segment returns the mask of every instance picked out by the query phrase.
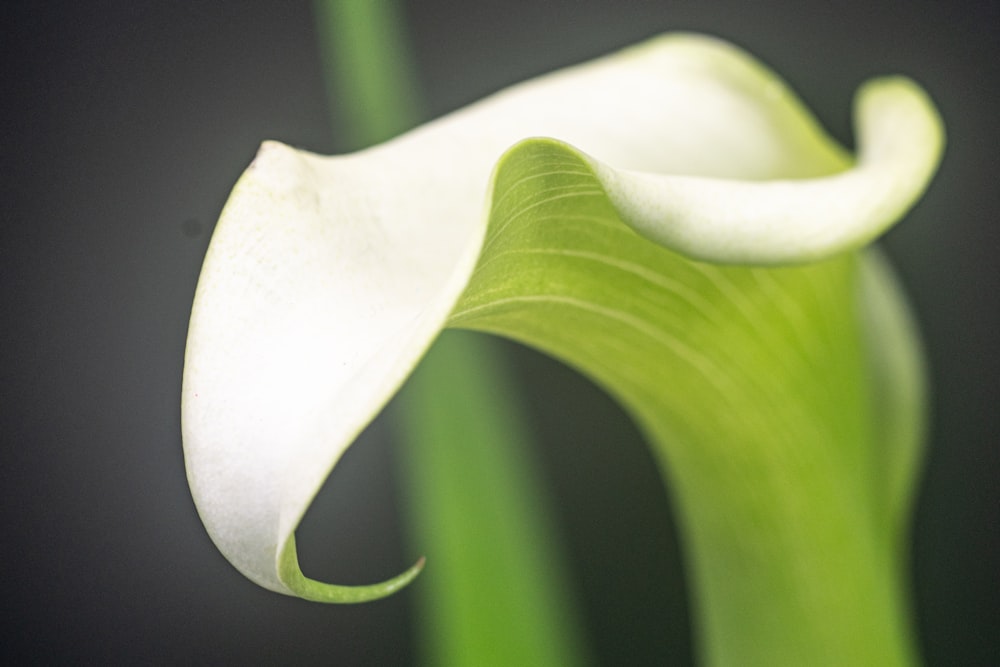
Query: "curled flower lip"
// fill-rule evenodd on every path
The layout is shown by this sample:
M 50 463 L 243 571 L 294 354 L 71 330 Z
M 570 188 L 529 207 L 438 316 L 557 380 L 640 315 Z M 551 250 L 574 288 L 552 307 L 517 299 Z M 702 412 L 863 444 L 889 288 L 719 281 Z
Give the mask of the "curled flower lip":
M 774 265 L 815 261 L 864 246 L 884 232 L 907 211 L 933 175 L 943 144 L 939 121 L 926 95 L 907 78 L 893 77 L 869 82 L 858 92 L 855 113 L 860 149 L 856 164 L 842 172 L 809 179 L 738 180 L 625 172 L 595 163 L 609 196 L 624 221 L 646 237 L 693 258 L 722 263 Z
M 691 258 L 714 262 L 763 265 L 810 262 L 864 245 L 894 223 L 922 193 L 939 159 L 944 134 L 933 106 L 915 84 L 897 77 L 868 83 L 859 94 L 856 117 L 860 150 L 856 163 L 828 137 L 783 83 L 742 51 L 711 38 L 684 34 L 662 37 L 601 60 L 522 84 L 372 149 L 345 156 L 322 157 L 268 141 L 234 188 L 214 233 L 193 305 L 185 362 L 182 416 L 187 475 L 199 513 L 218 549 L 246 576 L 270 590 L 321 600 L 350 602 L 386 595 L 416 575 L 420 565 L 385 584 L 367 588 L 337 587 L 303 578 L 295 558 L 294 531 L 320 486 L 350 443 L 396 391 L 447 321 L 479 261 L 491 214 L 520 183 L 496 191 L 497 169 L 544 144 L 564 147 L 558 162 L 540 176 L 593 174 L 597 181 L 546 194 L 547 199 L 591 197 L 609 200 L 622 221 L 643 236 Z

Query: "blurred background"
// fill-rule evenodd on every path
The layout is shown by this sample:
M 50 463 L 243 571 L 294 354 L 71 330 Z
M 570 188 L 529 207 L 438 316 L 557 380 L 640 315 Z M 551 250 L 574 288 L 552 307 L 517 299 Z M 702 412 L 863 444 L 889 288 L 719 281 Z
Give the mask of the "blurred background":
M 1 11 L 0 192 L 3 447 L 0 451 L 4 657 L 23 663 L 240 663 L 406 665 L 416 660 L 410 593 L 356 608 L 322 606 L 272 594 L 245 581 L 212 546 L 193 508 L 184 474 L 179 427 L 179 394 L 187 319 L 202 257 L 228 191 L 265 138 L 323 153 L 354 147 L 326 101 L 311 4 L 246 1 L 237 3 L 175 2 L 7 3 Z M 906 73 L 920 81 L 938 102 L 950 136 L 944 163 L 926 198 L 883 242 L 910 292 L 925 337 L 933 380 L 933 434 L 914 527 L 912 568 L 920 641 L 930 665 L 995 665 L 1000 651 L 1000 429 L 998 425 L 998 232 L 998 4 L 986 2 L 674 2 L 594 0 L 410 1 L 404 4 L 425 118 L 436 117 L 516 81 L 598 56 L 667 30 L 694 30 L 719 35 L 749 49 L 788 80 L 837 137 L 850 144 L 850 100 L 856 85 L 873 74 Z M 667 497 L 637 432 L 616 406 L 571 371 L 510 343 L 505 346 L 542 444 L 535 452 L 555 508 L 592 649 L 602 664 L 691 664 L 692 657 L 686 591 Z M 339 583 L 364 583 L 395 575 L 420 555 L 404 542 L 391 425 L 380 418 L 351 449 L 321 494 L 299 535 L 303 564 Z

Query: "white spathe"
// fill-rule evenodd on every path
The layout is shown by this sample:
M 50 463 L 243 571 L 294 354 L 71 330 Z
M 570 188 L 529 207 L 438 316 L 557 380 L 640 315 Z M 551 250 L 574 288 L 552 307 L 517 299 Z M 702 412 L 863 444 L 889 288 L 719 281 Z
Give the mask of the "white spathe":
M 691 257 L 713 261 L 768 264 L 810 261 L 863 245 L 889 227 L 921 195 L 942 151 L 942 128 L 931 103 L 915 85 L 901 78 L 867 84 L 857 106 L 860 152 L 857 166 L 822 130 L 782 82 L 740 50 L 711 38 L 685 34 L 661 37 L 606 58 L 522 84 L 374 148 L 346 156 L 322 157 L 268 141 L 236 185 L 216 227 L 200 278 L 191 316 L 183 380 L 182 423 L 187 474 L 199 513 L 218 549 L 248 578 L 274 591 L 296 593 L 279 565 L 292 548 L 295 529 L 321 485 L 346 448 L 391 397 L 438 334 L 473 270 L 486 229 L 493 167 L 507 148 L 529 137 L 553 137 L 584 152 L 624 221 L 643 235 Z

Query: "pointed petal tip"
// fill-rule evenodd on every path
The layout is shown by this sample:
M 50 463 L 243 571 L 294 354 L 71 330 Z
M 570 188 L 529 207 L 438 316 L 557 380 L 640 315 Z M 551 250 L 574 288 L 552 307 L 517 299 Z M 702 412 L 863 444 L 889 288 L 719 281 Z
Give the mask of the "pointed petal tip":
M 375 584 L 352 586 L 329 584 L 308 578 L 301 571 L 299 567 L 294 535 L 289 538 L 278 560 L 279 578 L 291 594 L 310 601 L 339 604 L 354 604 L 372 601 L 387 597 L 411 584 L 422 571 L 426 563 L 426 557 L 422 556 L 407 570 L 387 580 Z

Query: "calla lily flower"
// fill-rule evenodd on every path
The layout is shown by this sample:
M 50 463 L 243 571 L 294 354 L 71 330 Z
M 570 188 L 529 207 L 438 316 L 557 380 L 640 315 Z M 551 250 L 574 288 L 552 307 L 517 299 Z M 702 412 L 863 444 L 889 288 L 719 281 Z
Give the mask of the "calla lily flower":
M 561 358 L 606 388 L 643 427 L 677 495 L 696 585 L 704 596 L 705 613 L 726 615 L 757 587 L 794 600 L 765 620 L 733 612 L 711 626 L 756 636 L 776 632 L 805 599 L 832 609 L 866 605 L 857 587 L 891 587 L 919 452 L 922 375 L 917 343 L 890 271 L 867 245 L 897 221 L 923 193 L 939 161 L 944 133 L 932 102 L 914 82 L 897 76 L 867 82 L 854 100 L 856 155 L 834 142 L 782 81 L 738 48 L 704 36 L 676 33 L 522 84 L 366 151 L 328 158 L 267 141 L 235 187 L 215 229 L 195 296 L 186 351 L 182 408 L 184 449 L 189 482 L 201 518 L 217 547 L 244 575 L 267 589 L 315 600 L 352 602 L 386 595 L 413 579 L 422 563 L 395 579 L 368 587 L 345 587 L 309 580 L 298 570 L 294 533 L 311 501 L 348 446 L 398 389 L 442 329 L 450 325 L 513 337 Z M 757 576 L 755 567 L 783 549 L 798 550 L 799 564 L 770 578 Z M 842 558 L 826 558 L 832 551 L 873 563 L 857 585 L 843 586 Z M 886 614 L 877 609 L 858 614 L 858 633 Z M 738 603 L 713 605 L 720 595 Z

